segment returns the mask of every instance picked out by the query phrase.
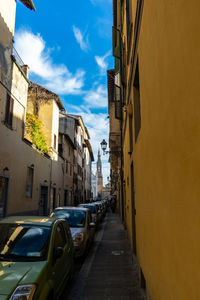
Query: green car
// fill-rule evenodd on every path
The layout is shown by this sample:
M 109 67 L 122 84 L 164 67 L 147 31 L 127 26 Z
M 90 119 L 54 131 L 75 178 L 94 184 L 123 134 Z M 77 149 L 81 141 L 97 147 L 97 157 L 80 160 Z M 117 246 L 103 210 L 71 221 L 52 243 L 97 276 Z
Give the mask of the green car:
M 73 270 L 73 263 L 74 249 L 70 230 L 65 220 L 45 217 L 8 217 L 0 221 L 0 300 L 32 300 L 59 299 L 67 281 L 71 275 Z

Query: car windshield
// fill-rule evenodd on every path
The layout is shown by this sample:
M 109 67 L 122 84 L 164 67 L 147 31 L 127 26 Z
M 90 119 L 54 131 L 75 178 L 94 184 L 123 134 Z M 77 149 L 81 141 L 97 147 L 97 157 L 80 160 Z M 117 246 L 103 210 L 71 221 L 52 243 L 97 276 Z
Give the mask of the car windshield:
M 21 224 L 0 224 L 0 261 L 4 260 L 9 261 L 38 261 L 45 260 L 47 257 L 49 245 L 50 233 L 51 229 L 50 227 L 29 225 Z
M 95 213 L 95 206 L 91 205 L 83 205 L 83 207 L 90 209 L 91 214 L 92 213 Z
M 61 218 L 66 220 L 70 227 L 84 227 L 85 225 L 86 214 L 84 211 L 78 210 L 69 209 L 61 210 L 59 209 L 54 211 L 51 216 L 54 217 Z

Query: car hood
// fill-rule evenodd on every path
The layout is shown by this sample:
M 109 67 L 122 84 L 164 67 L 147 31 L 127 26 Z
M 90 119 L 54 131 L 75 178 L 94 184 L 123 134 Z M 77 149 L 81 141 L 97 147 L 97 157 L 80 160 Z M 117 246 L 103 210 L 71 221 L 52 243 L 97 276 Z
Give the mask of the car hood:
M 72 236 L 72 238 L 74 238 L 76 234 L 83 232 L 84 232 L 84 227 L 79 228 L 71 227 L 70 228 Z
M 9 295 L 12 291 L 19 283 L 23 284 L 28 283 L 34 283 L 39 273 L 46 262 L 11 262 L 1 261 L 0 264 L 0 300 L 3 299 L 1 295 Z

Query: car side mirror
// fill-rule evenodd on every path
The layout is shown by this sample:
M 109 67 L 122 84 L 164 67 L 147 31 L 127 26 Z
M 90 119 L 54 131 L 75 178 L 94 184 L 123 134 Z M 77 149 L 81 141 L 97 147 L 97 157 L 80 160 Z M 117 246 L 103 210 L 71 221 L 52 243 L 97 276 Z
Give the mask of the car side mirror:
M 94 222 L 90 222 L 92 223 L 89 223 L 89 227 L 91 228 L 95 228 L 96 226 Z
M 54 260 L 56 260 L 62 256 L 64 251 L 62 247 L 58 247 L 55 249 L 54 256 Z

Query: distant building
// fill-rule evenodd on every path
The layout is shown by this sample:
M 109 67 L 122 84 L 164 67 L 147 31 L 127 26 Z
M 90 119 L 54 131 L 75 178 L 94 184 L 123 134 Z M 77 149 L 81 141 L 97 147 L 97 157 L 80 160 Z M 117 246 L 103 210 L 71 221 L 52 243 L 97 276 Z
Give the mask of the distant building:
M 97 174 L 96 172 L 97 176 L 96 174 L 97 178 L 97 196 L 98 198 L 102 198 L 103 181 L 102 170 L 102 166 L 101 157 L 100 150 L 98 150 L 97 168 Z
M 62 111 L 59 115 L 59 138 L 58 151 L 60 158 L 62 158 L 64 166 L 63 168 L 64 170 L 63 175 L 64 173 L 64 206 L 67 206 L 74 205 L 74 197 L 75 187 L 76 185 L 74 181 L 75 158 L 74 153 L 76 148 L 75 147 L 75 120 L 66 113 L 67 112 Z
M 94 198 L 94 201 L 97 197 L 97 179 L 96 174 L 95 176 L 92 172 L 92 179 L 91 177 L 92 181 L 92 195 L 91 196 L 93 200 Z
M 58 95 L 38 84 L 31 82 L 28 90 L 27 113 L 34 115 L 38 118 L 38 120 L 42 122 L 42 129 L 45 133 L 46 143 L 49 150 L 49 154 L 52 159 L 58 161 L 58 148 L 59 126 L 59 110 L 63 110 L 64 108 L 60 99 Z
M 107 184 L 105 184 L 107 185 L 103 187 L 102 192 L 102 199 L 107 199 L 111 197 L 110 193 L 111 195 L 111 184 L 109 183 Z
M 89 201 L 91 197 L 91 171 L 92 161 L 94 161 L 93 153 L 92 148 L 90 142 L 90 136 L 86 126 L 85 125 L 81 116 L 69 114 L 67 115 L 75 120 L 75 138 L 74 165 L 75 163 L 74 172 L 74 181 L 75 185 L 74 190 L 74 204 L 76 205 Z
M 85 135 L 84 154 L 84 167 L 83 165 L 84 171 L 84 201 L 87 202 L 92 198 L 92 163 L 94 160 L 94 158 L 92 148 L 89 139 L 89 134 L 87 130 L 86 129 Z

